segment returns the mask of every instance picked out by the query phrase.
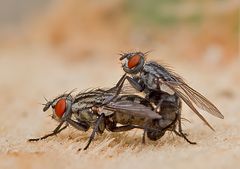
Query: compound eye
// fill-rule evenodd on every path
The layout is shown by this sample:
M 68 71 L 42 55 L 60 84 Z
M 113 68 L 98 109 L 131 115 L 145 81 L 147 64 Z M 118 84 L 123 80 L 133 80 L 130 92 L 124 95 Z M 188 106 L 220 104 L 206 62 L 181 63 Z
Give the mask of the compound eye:
M 128 61 L 128 68 L 131 68 L 129 69 L 136 67 L 140 61 L 141 57 L 142 56 L 136 55 L 132 56 Z
M 66 99 L 60 99 L 56 104 L 54 108 L 55 109 L 55 113 L 60 119 L 62 117 L 65 112 L 66 108 Z

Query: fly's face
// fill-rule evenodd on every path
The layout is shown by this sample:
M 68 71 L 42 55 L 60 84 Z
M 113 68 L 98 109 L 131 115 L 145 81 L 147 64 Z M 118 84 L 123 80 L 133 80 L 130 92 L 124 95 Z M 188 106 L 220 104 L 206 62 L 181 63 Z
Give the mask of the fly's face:
M 53 112 L 52 116 L 55 120 L 60 121 L 64 118 L 68 116 L 71 112 L 71 110 L 73 99 L 71 96 L 72 95 L 63 95 L 61 96 L 60 96 L 56 98 L 52 101 L 48 101 L 45 105 L 45 107 L 43 109 L 44 112 L 48 110 L 51 106 L 53 111 Z
M 125 53 L 121 55 L 123 56 L 119 59 L 122 61 L 122 65 L 123 69 L 126 73 L 132 74 L 136 74 L 140 72 L 143 68 L 145 61 L 145 57 L 146 53 L 139 52 L 135 52 L 133 53 Z

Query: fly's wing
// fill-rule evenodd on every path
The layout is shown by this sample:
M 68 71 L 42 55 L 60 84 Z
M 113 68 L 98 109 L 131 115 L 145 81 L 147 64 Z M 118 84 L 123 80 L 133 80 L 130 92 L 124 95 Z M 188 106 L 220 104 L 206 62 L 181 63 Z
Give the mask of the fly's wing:
M 186 84 L 182 84 L 184 85 L 181 85 L 182 90 L 185 91 L 185 92 L 188 96 L 197 106 L 203 110 L 204 110 L 217 117 L 223 119 L 224 117 L 214 104 L 213 104 L 206 98 L 198 92 Z
M 185 83 L 183 79 L 172 71 L 165 68 L 160 65 L 158 65 L 155 63 L 153 63 L 153 70 L 154 70 L 156 74 L 155 75 L 159 78 L 159 82 L 166 85 L 176 93 L 179 97 L 183 99 L 183 100 L 198 116 L 201 119 L 212 129 L 213 129 L 203 116 L 202 116 L 194 106 L 195 105 L 199 108 L 215 116 L 223 119 L 224 117 L 218 109 L 211 102 L 198 92 Z
M 223 119 L 224 117 L 214 104 L 212 103 L 206 98 L 198 92 L 192 88 L 184 82 L 178 83 L 166 82 L 166 86 L 167 84 L 170 88 L 174 88 L 176 93 L 180 93 L 180 91 L 184 92 L 185 93 L 185 97 L 188 97 L 196 106 L 205 111 L 206 111 L 214 116 L 218 117 Z
M 199 112 L 194 106 L 189 98 L 180 90 L 176 88 L 168 86 L 185 102 L 194 112 L 195 113 L 196 113 L 199 118 L 203 121 L 204 121 L 205 124 L 214 131 L 214 129 L 207 121 Z
M 139 103 L 137 103 L 130 101 L 118 101 L 116 102 L 112 102 L 108 104 L 104 107 L 106 109 L 123 113 L 126 113 L 130 115 L 146 118 L 151 119 L 160 119 L 161 117 L 160 115 L 150 109 L 150 108 L 143 105 Z

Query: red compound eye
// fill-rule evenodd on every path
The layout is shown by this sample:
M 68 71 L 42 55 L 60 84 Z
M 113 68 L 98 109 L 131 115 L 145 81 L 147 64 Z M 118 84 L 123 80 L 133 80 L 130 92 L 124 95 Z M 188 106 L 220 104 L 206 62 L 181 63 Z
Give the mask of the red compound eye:
M 60 99 L 55 106 L 55 113 L 60 119 L 62 117 L 66 109 L 66 99 Z
M 130 69 L 137 66 L 140 61 L 141 57 L 142 56 L 136 55 L 135 55 L 131 57 L 128 62 L 128 68 L 130 68 Z

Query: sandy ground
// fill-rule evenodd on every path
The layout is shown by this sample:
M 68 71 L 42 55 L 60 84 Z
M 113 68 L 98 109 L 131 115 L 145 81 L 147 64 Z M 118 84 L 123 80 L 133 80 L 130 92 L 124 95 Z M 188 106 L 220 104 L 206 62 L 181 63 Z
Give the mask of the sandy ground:
M 78 149 L 84 147 L 91 132 L 83 133 L 70 128 L 55 137 L 35 143 L 28 143 L 26 139 L 41 136 L 53 130 L 57 123 L 50 118 L 51 111 L 43 113 L 40 103 L 44 103 L 43 95 L 50 99 L 64 91 L 76 88 L 80 90 L 91 87 L 104 86 L 112 86 L 119 78 L 123 72 L 122 71 L 116 57 L 109 62 L 109 59 L 93 58 L 80 62 L 70 62 L 69 60 L 56 57 L 51 52 L 46 50 L 35 49 L 33 50 L 17 50 L 10 52 L 1 51 L 0 64 L 0 90 L 1 94 L 0 101 L 0 168 L 2 169 L 55 168 L 96 168 L 100 169 L 135 168 L 139 169 L 146 168 L 171 168 L 175 167 L 182 168 L 213 168 L 224 169 L 237 168 L 240 163 L 240 125 L 239 121 L 240 117 L 240 92 L 239 87 L 240 81 L 239 60 L 230 65 L 214 68 L 210 65 L 204 67 L 200 64 L 183 62 L 174 62 L 171 59 L 165 60 L 176 68 L 194 88 L 200 91 L 216 104 L 225 116 L 224 120 L 217 119 L 207 114 L 203 114 L 215 128 L 216 132 L 210 130 L 188 109 L 184 108 L 183 112 L 183 116 L 190 120 L 191 123 L 186 122 L 184 126 L 185 131 L 189 134 L 190 139 L 199 143 L 196 145 L 190 145 L 180 138 L 170 133 L 165 135 L 161 140 L 154 142 L 148 140 L 146 145 L 141 145 L 141 131 L 134 130 L 126 133 L 111 133 L 107 132 L 102 135 L 97 136 L 95 140 L 88 150 L 77 152 Z

